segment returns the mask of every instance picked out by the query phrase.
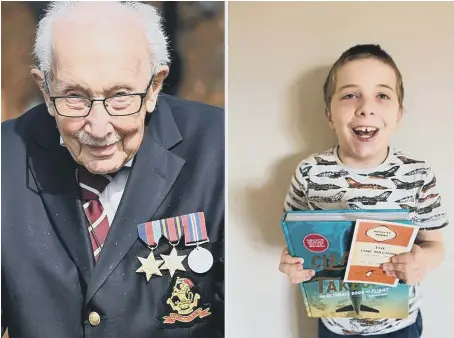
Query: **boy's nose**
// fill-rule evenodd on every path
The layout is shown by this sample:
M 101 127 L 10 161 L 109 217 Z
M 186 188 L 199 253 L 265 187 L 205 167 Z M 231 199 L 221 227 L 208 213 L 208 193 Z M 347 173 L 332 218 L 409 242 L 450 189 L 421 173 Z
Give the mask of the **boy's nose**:
M 366 100 L 365 100 L 361 103 L 363 104 L 359 106 L 356 111 L 356 115 L 360 116 L 364 116 L 373 115 L 374 113 L 373 105 Z
M 358 110 L 357 111 L 357 115 L 362 116 L 374 115 L 374 112 L 372 110 L 360 109 Z

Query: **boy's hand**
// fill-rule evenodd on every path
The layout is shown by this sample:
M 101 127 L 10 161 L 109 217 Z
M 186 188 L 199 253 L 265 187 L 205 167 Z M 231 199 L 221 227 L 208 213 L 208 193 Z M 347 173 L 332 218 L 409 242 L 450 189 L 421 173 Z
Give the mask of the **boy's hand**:
M 303 267 L 304 259 L 290 256 L 287 248 L 284 249 L 281 255 L 281 259 L 279 267 L 279 270 L 283 273 L 288 275 L 292 284 L 298 284 L 311 279 L 315 275 L 315 271 L 310 269 L 304 269 Z
M 416 244 L 414 244 L 411 252 L 398 255 L 391 258 L 391 262 L 383 264 L 382 268 L 388 276 L 393 276 L 398 278 L 406 282 L 407 284 L 412 285 L 420 283 L 424 278 L 427 272 L 427 270 L 424 259 L 424 253 L 422 248 Z

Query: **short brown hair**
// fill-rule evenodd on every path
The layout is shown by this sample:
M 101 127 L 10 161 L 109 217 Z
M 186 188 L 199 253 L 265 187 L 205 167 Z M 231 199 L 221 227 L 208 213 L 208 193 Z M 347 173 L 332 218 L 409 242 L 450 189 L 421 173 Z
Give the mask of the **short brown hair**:
M 379 60 L 393 68 L 396 74 L 397 84 L 396 90 L 398 98 L 399 105 L 401 108 L 403 104 L 404 92 L 402 76 L 391 56 L 378 45 L 368 44 L 361 45 L 357 45 L 345 51 L 335 63 L 330 70 L 323 87 L 325 106 L 329 109 L 336 86 L 336 73 L 339 68 L 351 61 L 363 59 L 374 58 Z

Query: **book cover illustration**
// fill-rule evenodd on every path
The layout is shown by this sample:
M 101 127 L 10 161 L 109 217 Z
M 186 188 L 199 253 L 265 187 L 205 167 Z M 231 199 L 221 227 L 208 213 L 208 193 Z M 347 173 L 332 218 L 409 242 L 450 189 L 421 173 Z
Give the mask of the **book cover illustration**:
M 361 283 L 370 283 L 394 287 L 398 285 L 399 279 L 392 276 L 387 276 L 380 267 L 381 264 L 389 262 L 390 258 L 395 255 L 410 252 L 417 234 L 417 228 L 412 225 L 393 222 L 366 220 L 357 220 L 349 253 L 344 282 Z
M 285 213 L 281 223 L 290 254 L 304 259 L 304 268 L 315 270 L 315 275 L 308 281 L 300 284 L 308 316 L 313 317 L 337 317 L 370 319 L 387 318 L 408 318 L 409 286 L 403 283 L 399 283 L 394 287 L 373 284 L 355 283 L 344 282 L 345 273 L 356 220 L 363 219 L 389 221 L 405 224 L 411 224 L 407 210 L 332 210 L 310 211 L 290 211 Z

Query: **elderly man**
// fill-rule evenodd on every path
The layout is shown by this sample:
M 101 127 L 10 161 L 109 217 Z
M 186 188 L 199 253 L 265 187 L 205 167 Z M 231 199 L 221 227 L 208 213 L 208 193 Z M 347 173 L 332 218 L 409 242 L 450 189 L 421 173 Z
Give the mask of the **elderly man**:
M 221 109 L 160 94 L 163 82 L 169 72 L 167 42 L 157 13 L 153 7 L 139 3 L 103 2 L 57 2 L 50 6 L 37 31 L 35 53 L 38 63 L 32 73 L 46 101 L 16 119 L 2 124 L 2 329 L 8 328 L 10 338 L 99 337 L 156 338 L 223 337 L 224 307 L 224 115 Z

